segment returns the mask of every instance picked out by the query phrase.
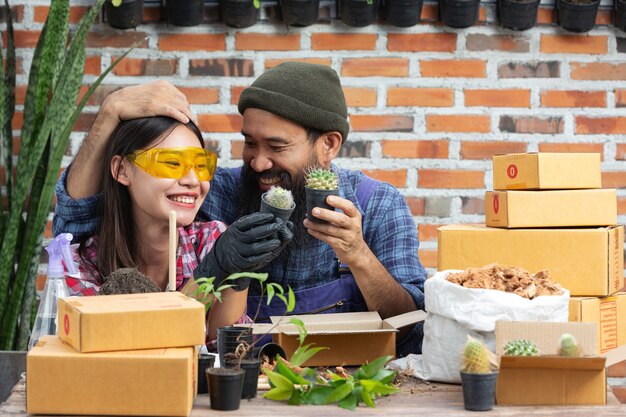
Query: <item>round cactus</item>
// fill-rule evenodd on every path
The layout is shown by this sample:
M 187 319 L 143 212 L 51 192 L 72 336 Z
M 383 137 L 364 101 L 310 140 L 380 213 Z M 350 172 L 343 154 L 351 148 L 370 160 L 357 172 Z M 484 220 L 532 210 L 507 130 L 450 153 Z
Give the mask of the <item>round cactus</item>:
M 463 358 L 463 366 L 462 371 L 466 373 L 477 374 L 483 374 L 490 373 L 491 371 L 486 349 L 482 342 L 474 339 L 470 339 L 465 346 Z
M 533 342 L 525 339 L 516 339 L 508 342 L 504 347 L 505 355 L 510 356 L 537 356 L 539 353 L 537 348 Z
M 582 355 L 581 349 L 578 344 L 574 336 L 568 333 L 563 333 L 560 338 L 560 344 L 559 355 L 566 357 L 577 357 Z
M 306 175 L 306 187 L 313 189 L 324 190 L 334 190 L 338 189 L 338 179 L 337 174 L 328 169 L 318 168 L 314 168 L 309 171 Z
M 291 209 L 294 205 L 294 200 L 291 191 L 278 186 L 272 186 L 267 192 L 265 198 L 266 202 L 270 205 L 276 208 L 283 209 Z

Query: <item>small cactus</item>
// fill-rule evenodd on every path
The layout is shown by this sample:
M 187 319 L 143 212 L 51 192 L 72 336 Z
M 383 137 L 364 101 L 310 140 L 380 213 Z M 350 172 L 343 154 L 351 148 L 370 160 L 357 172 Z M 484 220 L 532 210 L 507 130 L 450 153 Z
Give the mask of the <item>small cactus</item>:
M 576 340 L 574 336 L 568 333 L 565 333 L 561 335 L 559 343 L 560 343 L 559 356 L 570 357 L 578 357 L 582 355 L 581 349 Z
M 291 209 L 294 205 L 294 200 L 291 191 L 278 186 L 272 186 L 267 192 L 265 198 L 266 202 L 270 205 L 276 208 L 283 209 Z
M 486 348 L 482 342 L 471 338 L 466 344 L 464 350 L 462 371 L 466 373 L 475 374 L 486 374 L 491 372 L 491 370 Z
M 313 189 L 324 190 L 334 190 L 338 189 L 338 179 L 337 174 L 328 169 L 319 168 L 315 168 L 308 171 L 306 175 L 306 187 Z
M 540 353 L 537 348 L 533 342 L 525 339 L 516 339 L 508 342 L 504 347 L 505 355 L 510 356 L 536 356 Z

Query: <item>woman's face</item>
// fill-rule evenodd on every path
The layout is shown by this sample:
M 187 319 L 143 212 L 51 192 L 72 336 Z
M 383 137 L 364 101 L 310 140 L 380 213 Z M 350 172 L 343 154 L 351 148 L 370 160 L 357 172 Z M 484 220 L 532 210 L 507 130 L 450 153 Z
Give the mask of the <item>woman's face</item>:
M 117 156 L 112 161 L 112 170 L 114 177 L 116 164 L 121 164 L 117 180 L 128 187 L 133 206 L 133 213 L 139 227 L 150 224 L 157 223 L 169 222 L 169 211 L 174 210 L 177 214 L 177 226 L 186 226 L 192 223 L 210 188 L 210 181 L 200 181 L 195 171 L 191 168 L 181 179 L 164 178 L 151 175 L 125 158 Z M 185 126 L 179 125 L 163 140 L 156 144 L 155 148 L 170 148 L 193 147 L 202 149 L 196 135 Z

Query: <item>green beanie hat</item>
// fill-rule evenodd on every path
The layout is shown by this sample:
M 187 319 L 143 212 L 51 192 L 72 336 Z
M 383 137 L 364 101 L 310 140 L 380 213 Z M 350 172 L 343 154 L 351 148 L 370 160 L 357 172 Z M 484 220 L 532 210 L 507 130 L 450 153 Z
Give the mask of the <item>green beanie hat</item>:
M 247 108 L 259 108 L 299 124 L 304 127 L 319 130 L 323 132 L 336 131 L 340 132 L 342 136 L 342 142 L 346 140 L 349 130 L 349 125 L 347 119 L 347 106 L 338 75 L 332 68 L 322 65 L 294 62 L 286 62 L 266 71 L 253 82 L 251 86 L 243 91 L 238 102 L 238 109 L 242 116 Z

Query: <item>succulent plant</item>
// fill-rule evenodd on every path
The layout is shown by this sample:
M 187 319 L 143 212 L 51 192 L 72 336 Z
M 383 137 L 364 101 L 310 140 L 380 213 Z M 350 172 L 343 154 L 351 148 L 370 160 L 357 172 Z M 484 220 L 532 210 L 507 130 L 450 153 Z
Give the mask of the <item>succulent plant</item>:
M 560 338 L 560 342 L 559 356 L 570 357 L 577 357 L 582 355 L 581 349 L 577 341 L 574 336 L 568 333 L 563 333 Z
M 291 209 L 294 205 L 294 200 L 291 191 L 278 186 L 273 186 L 266 192 L 265 199 L 268 204 L 276 208 L 283 209 Z
M 334 190 L 338 189 L 338 179 L 337 174 L 329 169 L 315 168 L 308 171 L 306 175 L 306 187 L 308 188 L 320 190 Z
M 537 356 L 539 353 L 538 349 L 532 341 L 524 339 L 516 339 L 508 342 L 504 347 L 505 355 L 510 356 Z
M 475 374 L 483 374 L 490 373 L 491 370 L 486 348 L 482 342 L 471 338 L 466 344 L 464 350 L 462 371 L 466 373 Z

